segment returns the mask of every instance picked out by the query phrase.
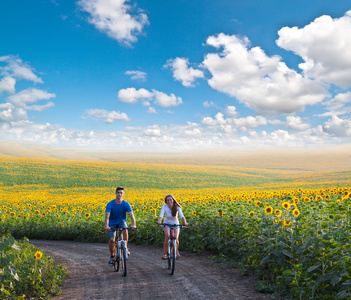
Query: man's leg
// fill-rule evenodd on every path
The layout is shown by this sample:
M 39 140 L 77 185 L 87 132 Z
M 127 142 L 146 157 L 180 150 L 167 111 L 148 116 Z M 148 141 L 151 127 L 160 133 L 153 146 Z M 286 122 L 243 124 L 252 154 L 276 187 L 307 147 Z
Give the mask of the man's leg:
M 113 237 L 114 238 L 110 238 L 109 241 L 109 248 L 111 257 L 115 256 L 114 255 L 115 247 L 115 238 Z

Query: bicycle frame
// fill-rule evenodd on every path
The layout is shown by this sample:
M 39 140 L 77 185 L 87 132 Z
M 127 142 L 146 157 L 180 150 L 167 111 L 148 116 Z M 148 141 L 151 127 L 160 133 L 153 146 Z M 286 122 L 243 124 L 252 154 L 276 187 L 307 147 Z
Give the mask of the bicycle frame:
M 174 273 L 175 268 L 175 264 L 177 249 L 177 239 L 174 233 L 174 232 L 176 229 L 177 228 L 181 228 L 186 226 L 179 224 L 168 224 L 164 223 L 160 225 L 165 225 L 169 227 L 170 229 L 170 234 L 168 240 L 167 258 L 168 264 L 168 268 L 170 271 L 170 275 L 173 275 Z
M 117 273 L 119 270 L 119 265 L 121 261 L 121 267 L 123 276 L 127 276 L 127 266 L 126 261 L 128 258 L 128 256 L 126 244 L 126 240 L 123 239 L 123 234 L 121 233 L 120 235 L 120 232 L 126 229 L 126 230 L 130 230 L 130 227 L 126 228 L 117 228 L 112 230 L 117 232 L 116 233 L 115 244 L 115 249 L 114 268 Z

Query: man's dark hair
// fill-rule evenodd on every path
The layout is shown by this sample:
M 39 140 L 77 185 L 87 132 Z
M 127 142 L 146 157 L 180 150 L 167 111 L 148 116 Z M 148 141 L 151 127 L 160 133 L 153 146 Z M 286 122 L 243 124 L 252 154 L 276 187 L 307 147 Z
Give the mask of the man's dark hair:
M 124 188 L 120 186 L 119 185 L 116 189 L 116 194 L 117 192 L 117 191 L 122 190 L 124 191 Z

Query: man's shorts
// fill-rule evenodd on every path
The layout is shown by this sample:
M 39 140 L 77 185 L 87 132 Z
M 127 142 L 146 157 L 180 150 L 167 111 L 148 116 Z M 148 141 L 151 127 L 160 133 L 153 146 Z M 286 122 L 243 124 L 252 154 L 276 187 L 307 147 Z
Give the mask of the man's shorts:
M 114 229 L 117 228 L 126 228 L 128 227 L 126 222 L 124 221 L 121 222 L 117 225 L 114 227 L 110 227 Z M 108 235 L 109 238 L 113 238 L 116 237 L 116 231 L 107 231 Z

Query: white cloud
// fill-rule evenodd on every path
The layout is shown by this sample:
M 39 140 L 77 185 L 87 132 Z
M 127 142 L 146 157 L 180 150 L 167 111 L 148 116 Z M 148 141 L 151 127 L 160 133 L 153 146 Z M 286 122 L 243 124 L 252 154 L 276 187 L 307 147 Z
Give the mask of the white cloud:
M 325 107 L 326 105 L 327 112 L 317 115 L 320 117 L 330 116 L 337 115 L 341 115 L 350 114 L 351 112 L 351 107 L 347 105 L 351 102 L 351 92 L 347 92 L 343 93 L 340 93 L 335 96 L 331 99 L 327 101 L 324 102 Z
M 145 81 L 146 79 L 147 73 L 139 71 L 126 71 L 125 73 L 126 75 L 130 75 L 132 80 L 138 80 Z
M 210 101 L 212 102 L 206 101 L 203 103 L 203 106 L 206 108 L 215 107 L 216 106 L 214 102 Z
M 105 119 L 104 122 L 109 124 L 114 122 L 122 120 L 123 121 L 131 121 L 126 113 L 121 113 L 118 111 L 108 111 L 104 109 L 90 109 L 86 111 L 87 116 L 92 116 L 92 117 Z M 88 117 L 83 117 L 86 118 Z
M 126 89 L 121 89 L 118 93 L 118 97 L 122 102 L 129 103 L 134 103 L 138 102 L 139 99 L 148 99 L 152 97 L 153 97 L 153 93 L 150 92 L 145 89 L 141 88 L 142 89 L 137 90 L 134 88 L 128 88 Z
M 181 58 L 177 57 L 178 58 L 168 60 L 166 65 L 165 66 L 165 67 L 169 67 L 173 71 L 173 75 L 174 79 L 181 82 L 183 86 L 190 87 L 194 86 L 194 82 L 199 78 L 204 78 L 204 74 L 201 70 L 192 68 L 192 67 L 187 66 L 189 65 L 189 61 L 185 58 Z
M 239 101 L 260 112 L 269 112 L 279 114 L 288 114 L 304 110 L 306 105 L 313 105 L 322 101 L 327 94 L 324 88 L 320 86 L 317 82 L 304 77 L 293 70 L 288 68 L 285 63 L 280 61 L 280 57 L 276 56 L 268 57 L 261 48 L 257 47 L 249 48 L 249 41 L 246 37 L 241 39 L 236 36 L 229 36 L 222 33 L 216 36 L 212 36 L 207 39 L 207 44 L 212 46 L 218 49 L 223 48 L 222 53 L 211 53 L 206 55 L 203 64 L 213 76 L 207 81 L 211 87 L 232 97 L 236 97 Z
M 5 77 L 3 77 L 0 81 L 0 93 L 1 95 L 4 91 L 10 93 L 14 93 L 15 91 L 15 87 L 16 81 L 13 77 L 7 76 Z
M 351 119 L 347 118 L 339 118 L 336 116 L 332 116 L 324 125 L 323 127 L 324 131 L 334 136 L 339 137 L 350 137 L 351 135 Z
M 250 128 L 257 127 L 265 125 L 267 125 L 267 120 L 265 117 L 261 116 L 254 117 L 252 116 L 247 116 L 249 117 L 241 118 L 233 118 L 232 121 L 235 126 L 239 127 Z
M 154 125 L 149 127 L 143 131 L 143 134 L 147 136 L 160 137 L 161 135 L 161 130 L 159 126 L 158 125 Z
M 46 91 L 34 88 L 31 88 L 23 90 L 22 91 L 16 94 L 12 95 L 7 98 L 10 102 L 14 104 L 14 105 L 23 106 L 27 104 L 34 103 L 43 100 L 47 100 L 56 97 L 56 95 L 52 93 L 49 93 Z
M 156 90 L 152 90 L 152 92 L 142 88 L 142 89 L 137 90 L 134 88 L 126 88 L 128 89 L 123 89 L 118 92 L 118 96 L 121 101 L 127 103 L 135 103 L 142 99 L 144 106 L 151 106 L 150 100 L 154 102 L 154 104 L 162 107 L 166 107 L 177 106 L 182 104 L 182 98 L 178 97 L 173 94 L 168 95 L 165 93 Z
M 129 0 L 81 0 L 76 3 L 82 8 L 80 9 L 90 14 L 89 22 L 95 26 L 99 30 L 119 42 L 128 46 L 137 41 L 136 35 L 140 34 L 145 26 L 149 23 L 147 15 L 139 10 L 136 14 L 131 14 L 133 7 L 128 4 Z
M 291 27 L 293 28 L 285 27 L 278 31 L 279 37 L 277 41 L 277 45 L 282 48 L 293 52 L 301 57 L 305 61 L 298 66 L 304 71 L 307 76 L 331 83 L 345 88 L 351 86 L 351 9 L 343 17 L 334 19 L 329 16 L 325 15 L 318 18 L 303 28 Z
M 155 98 L 155 104 L 156 104 L 163 107 L 177 106 L 181 104 L 182 104 L 182 99 L 181 97 L 177 97 L 173 94 L 172 93 L 169 95 L 165 94 L 165 93 L 154 90 L 153 89 L 153 93 Z
M 157 112 L 155 108 L 150 106 L 147 111 L 148 113 L 153 114 L 157 114 Z
M 288 129 L 299 130 L 305 130 L 310 128 L 311 127 L 309 123 L 303 122 L 301 118 L 296 116 L 287 116 L 286 119 L 286 125 Z
M 4 56 L 0 57 L 0 62 L 4 62 L 8 65 L 4 67 L 0 67 L 0 74 L 4 76 L 10 76 L 17 79 L 22 79 L 34 82 L 35 83 L 43 83 L 42 79 L 38 77 L 34 74 L 33 69 L 19 58 L 13 55 L 7 55 L 9 56 Z
M 238 111 L 237 113 L 236 108 L 235 106 L 226 106 L 225 110 L 224 111 L 224 115 L 228 116 L 235 117 L 238 115 Z

